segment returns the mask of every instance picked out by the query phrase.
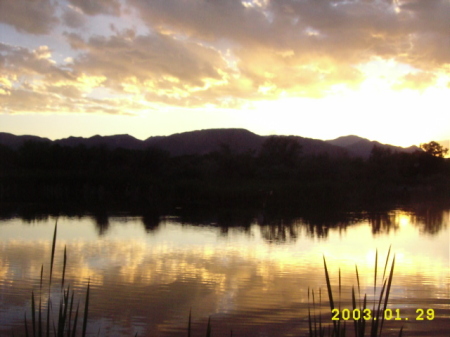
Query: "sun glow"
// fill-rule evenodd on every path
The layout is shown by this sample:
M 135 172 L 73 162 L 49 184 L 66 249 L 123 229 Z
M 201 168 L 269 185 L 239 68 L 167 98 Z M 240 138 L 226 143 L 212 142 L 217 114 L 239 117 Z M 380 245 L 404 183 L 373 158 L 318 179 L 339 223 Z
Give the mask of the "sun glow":
M 371 66 L 366 66 L 366 78 L 355 90 L 345 85 L 336 85 L 331 88 L 328 95 L 318 98 L 295 97 L 295 94 L 283 92 L 278 100 L 257 101 L 252 103 L 252 109 L 247 112 L 247 125 L 254 124 L 250 128 L 260 133 L 299 134 L 306 137 L 329 139 L 349 134 L 363 135 L 368 138 L 395 145 L 406 146 L 416 145 L 430 140 L 439 132 L 442 136 L 442 140 L 446 137 L 444 125 L 450 124 L 450 116 L 444 110 L 445 103 L 444 99 L 448 93 L 448 75 L 442 74 L 436 77 L 435 84 L 421 91 L 403 87 L 396 89 L 394 85 L 401 80 L 405 72 L 401 65 L 385 62 L 379 70 L 379 75 L 375 75 Z M 426 118 L 427 114 L 432 111 L 434 118 Z

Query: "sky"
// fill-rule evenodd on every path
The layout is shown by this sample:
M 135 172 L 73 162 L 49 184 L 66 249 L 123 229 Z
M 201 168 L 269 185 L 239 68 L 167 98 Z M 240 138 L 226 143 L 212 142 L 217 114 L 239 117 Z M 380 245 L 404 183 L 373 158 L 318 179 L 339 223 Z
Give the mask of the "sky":
M 244 128 L 261 135 L 281 134 L 321 139 L 331 139 L 352 134 L 389 144 L 407 146 L 424 142 L 450 139 L 450 0 L 96 0 L 0 0 L 0 131 L 19 135 L 28 134 L 55 139 L 73 136 L 89 137 L 95 135 L 129 134 L 139 139 L 188 131 L 213 128 Z

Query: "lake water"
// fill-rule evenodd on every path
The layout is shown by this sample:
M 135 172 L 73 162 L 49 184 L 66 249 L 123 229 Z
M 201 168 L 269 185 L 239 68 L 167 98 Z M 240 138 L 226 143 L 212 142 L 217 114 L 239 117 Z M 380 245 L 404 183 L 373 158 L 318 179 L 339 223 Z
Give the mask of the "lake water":
M 100 328 L 100 336 L 135 336 L 187 336 L 188 312 L 192 310 L 192 336 L 205 336 L 207 321 L 210 316 L 213 336 L 235 336 L 306 336 L 308 328 L 308 306 L 313 303 L 308 297 L 308 287 L 315 292 L 315 314 L 322 314 L 322 321 L 329 321 L 330 315 L 323 262 L 325 255 L 335 296 L 337 302 L 339 267 L 342 275 L 341 309 L 351 308 L 351 286 L 356 284 L 355 263 L 358 267 L 362 293 L 373 299 L 375 254 L 379 252 L 377 290 L 378 297 L 386 254 L 392 244 L 391 257 L 395 254 L 395 269 L 388 307 L 401 313 L 402 320 L 388 320 L 383 327 L 384 336 L 397 336 L 400 326 L 404 327 L 404 336 L 450 336 L 450 263 L 449 258 L 450 210 L 420 206 L 415 208 L 398 208 L 387 211 L 348 213 L 329 218 L 319 214 L 307 216 L 270 216 L 261 212 L 256 214 L 216 216 L 176 216 L 88 215 L 59 217 L 53 282 L 53 311 L 57 313 L 57 301 L 62 272 L 63 250 L 67 247 L 66 285 L 70 284 L 83 307 L 87 284 L 90 279 L 90 295 L 88 335 L 96 336 Z M 41 265 L 44 265 L 44 284 L 48 284 L 52 238 L 56 217 L 44 216 L 24 219 L 15 216 L 0 219 L 0 334 L 10 336 L 13 329 L 16 336 L 24 335 L 24 312 L 31 318 L 31 291 L 38 296 Z M 417 309 L 434 309 L 434 319 L 418 320 Z M 349 322 L 349 336 L 353 336 L 353 322 Z M 47 298 L 48 288 L 44 286 L 43 299 Z M 319 288 L 321 292 L 321 302 L 319 306 Z

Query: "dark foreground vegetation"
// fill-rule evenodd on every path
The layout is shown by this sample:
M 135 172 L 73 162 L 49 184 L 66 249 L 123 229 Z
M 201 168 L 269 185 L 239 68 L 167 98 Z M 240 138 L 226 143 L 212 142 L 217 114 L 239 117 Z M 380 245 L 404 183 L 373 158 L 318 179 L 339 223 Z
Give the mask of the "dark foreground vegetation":
M 28 202 L 86 204 L 103 204 L 150 208 L 217 205 L 224 206 L 239 206 L 263 208 L 324 204 L 331 207 L 354 207 L 371 201 L 397 200 L 420 197 L 427 198 L 446 198 L 450 193 L 450 159 L 442 158 L 446 151 L 435 143 L 424 144 L 421 151 L 410 153 L 400 153 L 374 146 L 369 159 L 347 156 L 313 155 L 303 155 L 301 147 L 293 137 L 283 136 L 274 136 L 267 139 L 259 152 L 235 152 L 225 145 L 218 151 L 202 155 L 179 156 L 171 157 L 168 153 L 156 148 L 148 148 L 144 150 L 110 149 L 103 147 L 68 147 L 50 143 L 26 142 L 16 150 L 0 145 L 0 202 Z

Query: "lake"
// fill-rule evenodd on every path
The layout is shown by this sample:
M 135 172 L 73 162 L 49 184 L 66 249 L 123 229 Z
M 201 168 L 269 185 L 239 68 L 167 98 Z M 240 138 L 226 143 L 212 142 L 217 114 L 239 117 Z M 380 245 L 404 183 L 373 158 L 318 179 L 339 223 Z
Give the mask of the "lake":
M 12 331 L 18 336 L 24 335 L 24 312 L 31 320 L 31 291 L 38 296 L 41 265 L 44 269 L 44 284 L 48 284 L 54 225 L 58 223 L 52 290 L 53 311 L 56 316 L 63 262 L 63 250 L 67 246 L 67 266 L 65 280 L 75 291 L 75 297 L 82 309 L 89 279 L 90 285 L 88 335 L 95 337 L 100 329 L 100 336 L 187 336 L 188 315 L 191 309 L 193 336 L 205 336 L 207 321 L 210 316 L 213 336 L 242 336 L 308 336 L 308 307 L 312 309 L 312 293 L 308 296 L 308 289 L 314 290 L 315 300 L 314 314 L 321 315 L 323 322 L 331 322 L 323 260 L 325 255 L 336 303 L 338 301 L 338 281 L 340 268 L 342 280 L 341 309 L 351 308 L 351 287 L 357 285 L 354 265 L 358 266 L 361 296 L 365 293 L 373 301 L 375 256 L 378 250 L 378 270 L 376 298 L 380 292 L 385 259 L 391 245 L 391 260 L 395 254 L 395 267 L 388 307 L 394 312 L 400 312 L 401 320 L 387 320 L 383 327 L 383 335 L 396 336 L 403 325 L 403 336 L 448 336 L 450 329 L 450 259 L 450 208 L 420 205 L 368 211 L 329 213 L 326 209 L 304 214 L 269 214 L 265 211 L 236 213 L 232 211 L 189 214 L 180 210 L 164 215 L 139 215 L 128 213 L 89 213 L 57 216 L 44 214 L 30 216 L 18 215 L 3 216 L 0 221 L 0 335 L 9 337 Z M 349 336 L 353 336 L 353 321 L 348 321 Z M 48 287 L 43 287 L 44 306 L 48 293 Z

